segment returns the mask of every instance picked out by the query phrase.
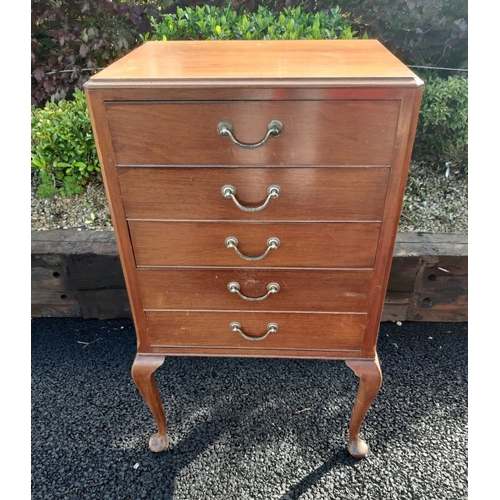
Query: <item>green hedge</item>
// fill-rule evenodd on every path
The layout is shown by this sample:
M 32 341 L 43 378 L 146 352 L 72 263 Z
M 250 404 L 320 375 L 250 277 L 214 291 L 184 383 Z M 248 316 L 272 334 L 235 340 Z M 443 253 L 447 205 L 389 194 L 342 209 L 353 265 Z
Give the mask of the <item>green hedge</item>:
M 38 192 L 38 196 L 46 198 L 51 197 L 58 192 L 65 197 L 84 192 L 84 188 L 90 177 L 100 172 L 98 157 L 84 93 L 76 89 L 73 99 L 47 103 L 43 108 L 32 107 L 31 114 L 31 167 L 37 174 L 41 182 Z
M 414 159 L 432 164 L 450 162 L 455 168 L 468 172 L 468 77 L 451 76 L 447 78 L 430 78 L 426 79 L 414 148 Z
M 238 13 L 230 6 L 222 8 L 205 5 L 192 8 L 177 8 L 176 13 L 160 15 L 160 20 L 151 19 L 151 32 L 141 37 L 143 41 L 148 40 L 213 40 L 242 39 L 246 40 L 267 39 L 350 39 L 355 38 L 356 32 L 352 30 L 350 20 L 336 7 L 331 9 L 327 12 L 305 12 L 300 7 L 286 8 L 279 12 L 274 12 L 265 7 L 259 6 L 255 12 L 246 12 Z

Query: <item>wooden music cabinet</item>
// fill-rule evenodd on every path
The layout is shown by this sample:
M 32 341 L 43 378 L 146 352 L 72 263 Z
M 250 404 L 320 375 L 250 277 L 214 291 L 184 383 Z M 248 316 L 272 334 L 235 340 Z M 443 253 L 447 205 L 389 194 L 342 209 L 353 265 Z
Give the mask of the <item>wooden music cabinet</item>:
M 345 360 L 360 380 L 350 422 L 348 450 L 357 459 L 366 455 L 369 446 L 359 437 L 361 423 L 381 384 L 382 377 L 376 351 L 377 337 L 397 231 L 424 83 L 376 40 L 301 40 L 293 41 L 187 41 L 147 42 L 91 78 L 85 87 L 105 185 L 137 335 L 137 354 L 132 367 L 132 378 L 156 420 L 158 431 L 148 442 L 152 452 L 167 448 L 166 418 L 153 374 L 167 356 L 233 356 Z

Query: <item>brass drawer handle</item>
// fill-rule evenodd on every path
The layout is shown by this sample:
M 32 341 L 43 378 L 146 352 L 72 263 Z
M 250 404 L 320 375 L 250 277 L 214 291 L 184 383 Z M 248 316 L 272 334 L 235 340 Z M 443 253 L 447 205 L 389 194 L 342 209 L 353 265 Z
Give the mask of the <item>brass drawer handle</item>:
M 224 185 L 221 190 L 223 197 L 227 199 L 232 199 L 235 204 L 240 210 L 248 212 L 257 212 L 262 210 L 266 208 L 272 198 L 278 198 L 281 193 L 281 188 L 277 185 L 270 185 L 267 189 L 267 197 L 263 204 L 257 207 L 248 207 L 241 205 L 235 196 L 236 192 L 236 188 L 231 185 Z
M 232 123 L 226 120 L 222 120 L 217 126 L 217 130 L 220 136 L 225 137 L 230 137 L 233 143 L 238 146 L 247 149 L 254 149 L 260 147 L 266 143 L 270 136 L 278 136 L 284 129 L 283 124 L 278 120 L 274 120 L 270 121 L 267 127 L 267 132 L 264 138 L 260 141 L 256 143 L 250 144 L 241 142 L 236 139 L 232 133 L 233 127 Z
M 271 249 L 277 249 L 280 245 L 280 240 L 276 237 L 272 237 L 267 240 L 267 249 L 262 255 L 254 257 L 247 256 L 243 254 L 239 251 L 237 247 L 238 245 L 238 241 L 236 237 L 229 236 L 225 240 L 225 245 L 228 249 L 233 248 L 239 257 L 244 260 L 249 261 L 257 261 L 265 258 Z
M 245 334 L 241 329 L 241 324 L 237 322 L 231 322 L 229 326 L 232 331 L 240 333 L 241 336 L 247 340 L 252 341 L 261 341 L 265 339 L 272 333 L 276 333 L 279 329 L 279 325 L 276 323 L 269 323 L 267 326 L 267 332 L 259 337 L 251 337 Z
M 258 297 L 249 297 L 245 295 L 240 292 L 240 284 L 237 282 L 230 282 L 227 286 L 228 290 L 232 293 L 236 293 L 243 299 L 249 301 L 261 301 L 266 299 L 269 295 L 274 294 L 279 292 L 280 288 L 278 283 L 271 282 L 267 286 L 267 292 L 265 295 Z

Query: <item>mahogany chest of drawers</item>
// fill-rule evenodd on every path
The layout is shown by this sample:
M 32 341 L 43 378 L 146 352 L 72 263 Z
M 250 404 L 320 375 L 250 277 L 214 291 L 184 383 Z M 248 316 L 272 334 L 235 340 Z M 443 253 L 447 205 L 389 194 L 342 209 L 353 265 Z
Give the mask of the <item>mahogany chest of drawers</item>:
M 137 355 L 132 367 L 132 377 L 157 421 L 158 432 L 150 438 L 150 450 L 162 451 L 167 445 L 166 419 L 153 374 L 168 355 L 276 357 L 344 360 L 360 380 L 349 429 L 348 451 L 355 457 L 365 457 L 369 447 L 359 436 L 360 425 L 381 384 L 382 376 L 375 349 L 423 88 L 421 80 L 375 40 L 299 41 L 224 41 L 148 42 L 91 78 L 85 88 L 113 222 L 137 334 Z

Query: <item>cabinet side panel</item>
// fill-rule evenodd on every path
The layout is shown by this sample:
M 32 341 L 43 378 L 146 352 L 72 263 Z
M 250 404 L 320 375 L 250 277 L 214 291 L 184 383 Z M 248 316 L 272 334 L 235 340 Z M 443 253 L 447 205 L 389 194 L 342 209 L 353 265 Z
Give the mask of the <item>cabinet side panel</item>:
M 97 149 L 106 195 L 108 200 L 111 217 L 116 237 L 117 245 L 131 307 L 132 315 L 137 335 L 138 348 L 143 350 L 147 349 L 146 323 L 144 315 L 135 272 L 135 261 L 122 201 L 121 193 L 115 167 L 115 160 L 111 143 L 111 139 L 105 116 L 104 104 L 101 92 L 85 89 L 91 122 Z
M 371 357 L 375 356 L 376 345 L 381 316 L 391 268 L 392 259 L 403 202 L 404 195 L 415 136 L 423 90 L 423 86 L 413 90 L 404 91 L 402 98 L 390 178 L 389 179 L 388 189 L 375 266 L 375 277 L 372 288 L 370 302 L 370 312 L 363 344 L 363 356 Z

